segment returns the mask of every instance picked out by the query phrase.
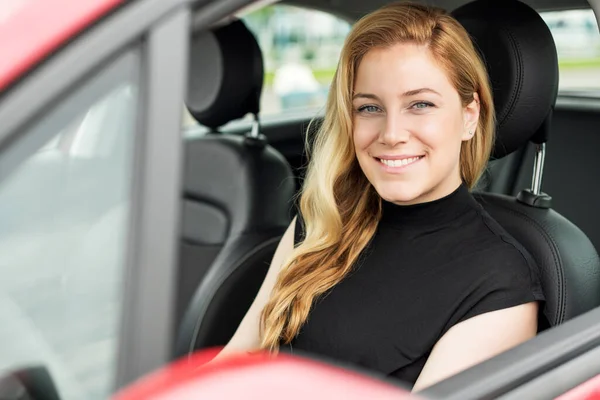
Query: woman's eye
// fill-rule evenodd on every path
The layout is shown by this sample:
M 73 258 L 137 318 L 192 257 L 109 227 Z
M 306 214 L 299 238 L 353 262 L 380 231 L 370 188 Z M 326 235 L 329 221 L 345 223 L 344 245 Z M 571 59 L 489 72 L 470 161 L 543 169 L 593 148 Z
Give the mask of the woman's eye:
M 430 107 L 434 107 L 434 105 L 432 103 L 428 102 L 416 102 L 418 103 L 414 103 L 411 107 L 412 108 L 421 110 L 422 109 L 426 109 Z
M 369 113 L 376 113 L 380 111 L 379 107 L 371 105 L 366 105 L 358 108 L 359 113 L 360 112 Z

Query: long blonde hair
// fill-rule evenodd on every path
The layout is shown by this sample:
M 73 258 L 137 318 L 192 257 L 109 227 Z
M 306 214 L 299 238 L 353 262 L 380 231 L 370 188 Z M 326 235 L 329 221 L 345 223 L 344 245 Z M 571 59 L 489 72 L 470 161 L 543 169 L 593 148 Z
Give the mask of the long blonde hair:
M 381 215 L 381 199 L 363 173 L 356 159 L 353 141 L 352 96 L 356 71 L 362 58 L 369 50 L 409 42 L 427 46 L 436 61 L 446 72 L 465 106 L 472 102 L 474 92 L 479 94 L 480 114 L 475 136 L 462 144 L 460 159 L 461 178 L 470 189 L 474 186 L 486 167 L 494 139 L 494 113 L 492 95 L 486 70 L 466 31 L 456 20 L 440 9 L 412 3 L 392 3 L 364 17 L 356 23 L 346 39 L 328 97 L 325 118 L 316 135 L 300 200 L 300 210 L 305 223 L 305 238 L 293 251 L 284 265 L 268 302 L 262 311 L 260 323 L 261 348 L 277 353 L 280 343 L 288 344 L 296 336 L 307 319 L 313 302 L 341 281 L 351 270 L 359 255 L 374 235 Z

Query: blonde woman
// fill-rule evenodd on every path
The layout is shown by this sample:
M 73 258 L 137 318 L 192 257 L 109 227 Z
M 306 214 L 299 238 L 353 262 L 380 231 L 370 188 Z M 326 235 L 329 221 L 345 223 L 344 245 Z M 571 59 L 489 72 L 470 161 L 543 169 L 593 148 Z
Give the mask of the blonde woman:
M 538 304 L 543 299 L 536 271 L 528 254 L 476 202 L 469 192 L 485 169 L 494 139 L 494 108 L 487 72 L 466 31 L 455 19 L 440 10 L 416 4 L 396 2 L 358 20 L 346 41 L 328 99 L 325 119 L 315 139 L 300 202 L 300 212 L 283 236 L 261 289 L 230 343 L 219 355 L 263 349 L 276 353 L 281 350 L 311 354 L 361 366 L 402 380 L 419 390 L 536 336 Z

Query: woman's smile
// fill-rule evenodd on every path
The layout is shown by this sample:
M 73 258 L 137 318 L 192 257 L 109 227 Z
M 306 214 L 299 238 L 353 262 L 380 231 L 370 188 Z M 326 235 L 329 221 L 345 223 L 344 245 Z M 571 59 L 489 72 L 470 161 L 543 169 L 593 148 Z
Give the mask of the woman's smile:
M 408 156 L 391 156 L 373 157 L 376 162 L 378 162 L 384 172 L 389 173 L 401 173 L 408 172 L 422 160 L 425 158 L 425 155 L 412 155 Z

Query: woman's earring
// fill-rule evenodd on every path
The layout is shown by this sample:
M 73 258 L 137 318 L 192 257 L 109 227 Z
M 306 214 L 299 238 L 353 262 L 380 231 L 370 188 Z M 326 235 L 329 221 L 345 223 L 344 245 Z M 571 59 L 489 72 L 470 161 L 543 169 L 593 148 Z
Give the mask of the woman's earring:
M 469 132 L 470 137 L 471 135 L 472 137 L 474 133 L 471 129 Z

